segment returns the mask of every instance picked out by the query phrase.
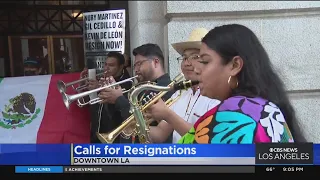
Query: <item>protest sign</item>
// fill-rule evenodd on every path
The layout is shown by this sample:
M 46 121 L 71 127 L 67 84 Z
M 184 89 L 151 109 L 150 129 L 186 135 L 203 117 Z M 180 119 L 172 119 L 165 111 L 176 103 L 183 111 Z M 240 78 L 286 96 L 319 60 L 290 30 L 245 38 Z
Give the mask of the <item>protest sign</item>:
M 88 12 L 84 13 L 83 24 L 84 22 L 83 38 L 84 36 L 84 48 L 86 63 L 88 69 L 95 69 L 99 71 L 103 70 L 104 63 L 106 59 L 106 55 L 111 51 L 115 51 L 119 52 L 123 54 L 125 46 L 125 9 L 119 10 L 113 10 L 93 12 Z

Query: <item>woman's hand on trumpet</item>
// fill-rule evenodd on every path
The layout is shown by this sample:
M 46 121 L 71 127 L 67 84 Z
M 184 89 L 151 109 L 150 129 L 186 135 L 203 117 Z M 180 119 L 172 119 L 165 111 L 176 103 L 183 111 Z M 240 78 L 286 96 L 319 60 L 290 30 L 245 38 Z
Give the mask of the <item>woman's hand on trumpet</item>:
M 152 119 L 156 121 L 160 121 L 166 119 L 168 114 L 169 109 L 166 105 L 162 99 L 160 99 L 157 101 L 152 105 L 148 108 L 146 109 L 144 114 L 147 119 Z
M 102 99 L 101 104 L 107 103 L 111 104 L 115 104 L 117 98 L 123 95 L 121 86 L 117 85 L 119 86 L 115 86 L 101 90 L 98 96 L 98 97 Z M 116 82 L 112 76 L 111 77 L 107 77 L 106 80 L 107 84 L 110 85 Z

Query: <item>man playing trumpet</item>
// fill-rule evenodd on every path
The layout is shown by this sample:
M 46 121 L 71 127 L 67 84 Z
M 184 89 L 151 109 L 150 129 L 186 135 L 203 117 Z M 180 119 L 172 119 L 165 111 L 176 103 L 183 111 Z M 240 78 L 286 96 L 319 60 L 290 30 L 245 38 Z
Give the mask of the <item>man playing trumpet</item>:
M 135 75 L 137 75 L 137 81 L 142 82 L 150 81 L 155 83 L 160 86 L 167 86 L 171 81 L 169 76 L 164 70 L 164 58 L 163 53 L 159 46 L 155 44 L 145 44 L 138 47 L 133 50 L 133 54 L 135 57 L 134 63 L 134 67 Z M 99 96 L 102 99 L 104 99 L 103 103 L 114 104 L 116 109 L 120 111 L 122 117 L 122 121 L 126 120 L 131 114 L 130 111 L 130 104 L 129 102 L 122 93 L 121 88 L 107 88 L 100 93 Z M 133 142 L 138 143 L 137 137 L 132 139 L 121 139 L 121 143 L 131 143 Z M 165 100 L 169 99 L 174 92 L 169 92 L 161 99 Z M 165 138 L 164 142 L 171 143 L 172 138 L 170 137 L 166 139 Z M 146 92 L 141 96 L 146 97 L 152 93 L 151 91 L 150 92 Z M 158 122 L 154 122 L 151 126 L 156 126 Z M 147 104 L 147 101 L 143 102 Z
M 209 110 L 218 105 L 220 102 L 219 100 L 211 99 L 200 95 L 200 90 L 197 85 L 182 92 L 178 91 L 171 97 L 174 98 L 181 93 L 180 98 L 169 108 L 178 115 L 175 119 L 169 122 L 163 120 L 159 122 L 158 126 L 150 127 L 150 137 L 153 143 L 162 143 L 173 133 L 172 143 L 177 143 L 181 136 L 185 134 L 201 116 Z M 196 74 L 194 71 L 194 63 L 198 63 L 201 43 L 201 39 L 206 35 L 208 31 L 202 28 L 198 28 L 193 31 L 190 36 L 188 41 L 172 44 L 173 48 L 182 56 L 177 59 L 181 64 L 181 70 L 185 76 L 186 80 L 196 80 Z M 148 108 L 145 116 L 149 119 L 157 118 L 162 111 L 160 110 L 165 107 L 164 102 L 160 100 L 155 104 Z
M 108 132 L 118 126 L 122 122 L 118 120 L 121 119 L 121 115 L 119 111 L 118 112 L 113 104 L 109 104 L 105 102 L 101 102 L 103 103 L 90 105 L 91 119 L 91 143 L 100 143 L 100 142 L 96 135 L 96 132 L 103 133 Z M 87 84 L 88 86 L 88 90 L 98 89 L 97 88 L 104 84 L 110 84 L 114 81 L 118 82 L 131 77 L 124 67 L 125 60 L 123 55 L 117 52 L 109 52 L 104 66 L 105 77 L 100 79 L 99 81 L 95 79 L 91 80 L 88 80 Z M 120 90 L 125 89 L 127 90 L 131 88 L 132 84 L 129 82 L 121 84 Z M 81 74 L 82 78 L 86 73 L 87 75 L 87 70 L 84 70 Z M 115 139 L 115 143 L 119 143 L 119 139 Z M 109 77 L 115 77 L 111 80 Z

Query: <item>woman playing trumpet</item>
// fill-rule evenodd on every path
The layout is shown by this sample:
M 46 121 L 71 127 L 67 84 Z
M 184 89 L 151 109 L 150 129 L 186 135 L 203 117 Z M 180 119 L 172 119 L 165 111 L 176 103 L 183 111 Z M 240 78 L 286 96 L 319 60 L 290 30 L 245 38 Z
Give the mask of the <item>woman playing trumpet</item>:
M 213 99 L 208 98 L 200 95 L 200 91 L 198 84 L 186 90 L 180 90 L 173 94 L 171 98 L 175 99 L 176 96 L 181 96 L 169 108 L 176 113 L 180 117 L 171 122 L 174 124 L 169 124 L 165 121 L 161 121 L 157 126 L 150 126 L 150 136 L 153 143 L 163 143 L 172 133 L 172 143 L 177 143 L 180 138 L 192 127 L 199 117 L 212 108 L 218 105 L 220 101 Z M 181 70 L 186 80 L 196 80 L 196 75 L 193 64 L 199 60 L 199 53 L 201 44 L 201 40 L 208 32 L 208 30 L 201 28 L 196 28 L 191 32 L 189 37 L 187 41 L 172 44 L 172 47 L 182 56 L 177 59 L 181 66 Z
M 236 144 L 269 142 L 278 143 L 284 143 L 298 141 L 304 141 L 295 118 L 294 110 L 285 92 L 283 83 L 279 77 L 274 71 L 268 56 L 265 50 L 254 33 L 245 26 L 234 24 L 213 28 L 202 40 L 200 52 L 200 59 L 195 68 L 198 78 L 201 95 L 220 100 L 221 102 L 218 106 L 213 108 L 203 115 L 188 132 L 178 142 L 187 144 L 194 143 L 214 144 L 219 143 L 232 143 Z M 163 119 L 173 125 L 176 115 L 160 101 L 149 109 L 150 116 L 157 120 Z

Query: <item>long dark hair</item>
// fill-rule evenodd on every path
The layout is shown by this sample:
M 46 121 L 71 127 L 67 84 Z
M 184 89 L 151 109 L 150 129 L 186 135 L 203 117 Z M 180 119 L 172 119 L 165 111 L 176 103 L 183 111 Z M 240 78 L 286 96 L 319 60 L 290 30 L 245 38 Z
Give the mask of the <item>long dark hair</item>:
M 237 76 L 239 85 L 232 93 L 232 95 L 242 95 L 252 97 L 262 97 L 276 104 L 281 110 L 291 131 L 293 137 L 296 142 L 304 142 L 305 140 L 296 121 L 295 112 L 293 106 L 292 106 L 286 93 L 284 84 L 273 68 L 267 53 L 255 34 L 245 26 L 236 24 L 218 26 L 213 29 L 203 38 L 202 42 L 206 44 L 210 48 L 218 53 L 223 59 L 223 64 L 227 64 L 236 56 L 240 56 L 243 60 L 243 67 L 241 71 Z

